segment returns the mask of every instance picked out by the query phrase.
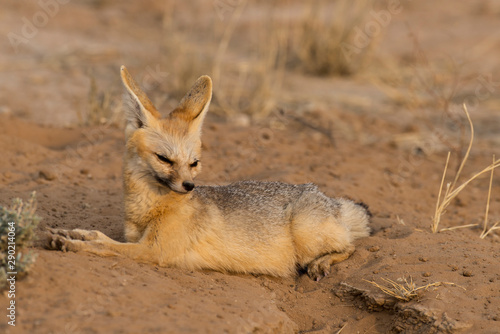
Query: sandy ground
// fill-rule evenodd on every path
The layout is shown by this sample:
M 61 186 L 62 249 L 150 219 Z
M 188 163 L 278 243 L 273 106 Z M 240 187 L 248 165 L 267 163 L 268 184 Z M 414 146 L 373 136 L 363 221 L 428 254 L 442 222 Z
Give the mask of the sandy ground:
M 372 212 L 373 236 L 357 241 L 354 256 L 332 268 L 332 275 L 316 283 L 303 274 L 289 279 L 202 271 L 193 272 L 139 264 L 124 258 L 102 258 L 91 255 L 48 251 L 41 247 L 44 227 L 96 229 L 123 242 L 123 200 L 121 173 L 124 138 L 120 120 L 120 97 L 119 66 L 125 63 L 141 80 L 165 114 L 179 97 L 171 90 L 183 87 L 178 68 L 185 49 L 178 49 L 180 57 L 163 59 L 174 52 L 161 46 L 169 21 L 164 18 L 171 12 L 180 38 L 187 38 L 203 56 L 218 49 L 218 31 L 207 32 L 206 26 L 225 27 L 238 12 L 238 2 L 221 2 L 230 8 L 222 15 L 214 4 L 192 7 L 153 1 L 117 4 L 107 1 L 74 1 L 59 5 L 45 24 L 14 49 L 7 37 L 0 40 L 0 154 L 0 203 L 7 204 L 15 197 L 27 198 L 34 189 L 37 193 L 40 222 L 37 247 L 38 258 L 29 275 L 16 285 L 17 327 L 8 326 L 5 317 L 0 322 L 0 333 L 345 333 L 499 333 L 500 314 L 499 240 L 497 231 L 480 240 L 488 189 L 489 173 L 470 184 L 448 208 L 439 228 L 478 224 L 474 227 L 431 234 L 431 224 L 447 151 L 452 147 L 466 148 L 458 142 L 460 126 L 444 116 L 438 100 L 456 83 L 458 88 L 446 99 L 453 104 L 469 102 L 477 136 L 462 180 L 489 164 L 493 153 L 500 157 L 500 73 L 498 64 L 500 8 L 493 1 L 467 4 L 445 1 L 402 2 L 402 10 L 394 15 L 377 39 L 370 65 L 351 77 L 315 77 L 294 69 L 286 70 L 279 94 L 272 95 L 277 105 L 266 117 L 249 117 L 239 113 L 223 114 L 223 96 L 215 91 L 214 111 L 206 119 L 203 136 L 204 169 L 197 182 L 201 184 L 223 184 L 243 179 L 274 180 L 295 183 L 315 182 L 328 196 L 347 196 L 368 203 Z M 265 19 L 266 3 L 247 4 L 237 22 L 240 26 L 225 55 L 227 62 L 250 53 L 244 39 L 253 36 L 253 28 Z M 23 17 L 30 21 L 43 9 L 39 4 L 9 1 L 0 12 L 0 33 L 5 36 L 12 32 L 22 36 Z M 386 285 L 384 279 L 413 281 L 417 287 L 430 285 L 409 302 L 391 298 L 368 281 Z M 500 178 L 493 181 L 490 209 L 490 225 L 500 219 Z M 414 75 L 428 76 L 433 68 L 431 88 L 411 80 Z M 91 121 L 95 103 L 108 111 Z M 294 2 L 287 13 L 293 17 L 301 8 Z M 5 293 L 0 299 L 4 311 L 9 300 Z M 453 156 L 449 170 L 457 170 L 457 161 Z M 426 54 L 424 63 L 418 49 Z

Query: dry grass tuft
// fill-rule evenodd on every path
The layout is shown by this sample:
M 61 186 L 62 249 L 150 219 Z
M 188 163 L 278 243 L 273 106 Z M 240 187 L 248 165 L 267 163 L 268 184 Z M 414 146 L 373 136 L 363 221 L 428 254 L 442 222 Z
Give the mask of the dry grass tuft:
M 435 212 L 432 223 L 432 232 L 434 233 L 438 232 L 439 223 L 447 208 L 455 197 L 470 183 L 475 179 L 487 172 L 493 171 L 495 168 L 500 167 L 500 159 L 494 160 L 492 164 L 489 165 L 479 172 L 475 174 L 458 186 L 456 186 L 470 153 L 472 147 L 474 136 L 474 129 L 473 124 L 465 104 L 464 103 L 463 108 L 469 122 L 471 134 L 469 145 L 452 182 L 446 184 L 446 188 L 442 197 L 444 186 L 444 182 L 446 177 L 450 156 L 450 151 L 448 154 L 437 199 Z M 441 230 L 441 231 L 474 226 L 477 224 L 470 224 L 468 225 L 460 226 Z
M 422 286 L 417 287 L 410 275 L 410 280 L 404 279 L 404 283 L 399 283 L 394 281 L 390 279 L 382 278 L 382 280 L 388 285 L 381 285 L 373 281 L 364 280 L 367 282 L 377 287 L 384 293 L 390 296 L 399 300 L 407 302 L 414 299 L 418 296 L 418 292 L 422 290 L 426 290 L 431 287 L 435 287 L 443 285 L 459 286 L 454 283 L 444 282 L 438 282 L 432 283 Z
M 360 48 L 356 47 L 355 37 L 364 26 L 368 12 L 372 9 L 372 2 L 363 0 L 340 0 L 332 6 L 330 1 L 311 1 L 305 16 L 299 24 L 299 28 L 291 43 L 292 49 L 290 57 L 290 64 L 294 67 L 298 67 L 307 73 L 323 76 L 330 75 L 337 75 L 346 76 L 351 75 L 360 70 L 368 62 L 376 38 L 367 38 L 367 44 Z M 325 13 L 331 14 L 326 18 Z M 351 50 L 355 47 L 356 53 Z

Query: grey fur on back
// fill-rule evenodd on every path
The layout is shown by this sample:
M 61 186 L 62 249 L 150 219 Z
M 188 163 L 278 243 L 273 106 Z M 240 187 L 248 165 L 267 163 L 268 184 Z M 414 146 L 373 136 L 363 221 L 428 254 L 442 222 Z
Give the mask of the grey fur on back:
M 286 225 L 291 223 L 297 214 L 306 212 L 319 220 L 334 216 L 340 225 L 345 225 L 349 231 L 353 228 L 349 222 L 342 221 L 342 212 L 354 206 L 361 216 L 366 216 L 367 212 L 365 208 L 346 199 L 337 199 L 328 197 L 321 192 L 316 185 L 311 183 L 298 185 L 279 182 L 247 181 L 242 181 L 223 186 L 199 186 L 194 189 L 195 199 L 208 206 L 214 205 L 219 209 L 221 214 L 228 223 L 238 225 L 242 222 L 249 227 L 264 227 L 268 225 Z M 361 232 L 355 238 L 367 235 L 367 226 L 363 223 Z

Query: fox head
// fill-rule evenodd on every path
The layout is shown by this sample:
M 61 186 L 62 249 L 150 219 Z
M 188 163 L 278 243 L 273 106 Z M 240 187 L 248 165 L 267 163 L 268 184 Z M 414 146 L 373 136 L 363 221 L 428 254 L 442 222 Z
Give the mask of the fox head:
M 204 118 L 208 110 L 212 95 L 212 82 L 209 76 L 203 76 L 198 79 L 176 108 L 163 119 L 146 95 L 130 75 L 123 65 L 121 71 L 121 78 L 126 90 L 124 98 L 125 104 L 125 114 L 127 123 L 125 132 L 127 155 L 125 168 L 127 173 L 132 173 L 139 179 L 152 185 L 164 187 L 177 193 L 186 194 L 195 188 L 193 180 L 201 169 L 200 157 L 201 153 L 201 129 Z

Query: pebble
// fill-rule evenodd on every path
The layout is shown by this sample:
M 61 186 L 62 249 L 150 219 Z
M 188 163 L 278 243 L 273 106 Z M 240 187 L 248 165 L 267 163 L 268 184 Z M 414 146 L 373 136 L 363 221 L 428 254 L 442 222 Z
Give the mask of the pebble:
M 39 177 L 49 181 L 51 181 L 56 179 L 56 175 L 52 172 L 44 169 L 39 171 Z
M 464 270 L 462 274 L 463 274 L 463 276 L 467 277 L 471 277 L 475 275 L 471 272 L 473 271 L 468 270 Z

